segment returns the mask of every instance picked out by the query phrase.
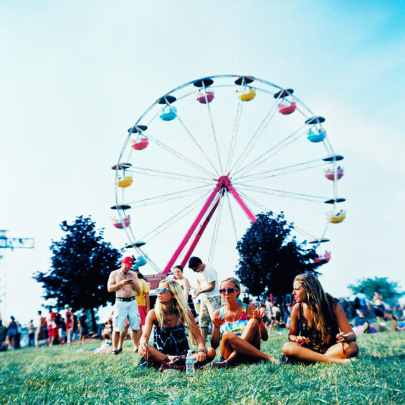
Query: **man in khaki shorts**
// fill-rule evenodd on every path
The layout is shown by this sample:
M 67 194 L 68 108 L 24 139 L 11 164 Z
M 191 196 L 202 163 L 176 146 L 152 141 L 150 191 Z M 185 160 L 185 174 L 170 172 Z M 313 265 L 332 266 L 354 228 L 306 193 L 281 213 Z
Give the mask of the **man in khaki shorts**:
M 140 317 L 138 311 L 137 302 L 135 296 L 135 292 L 140 293 L 140 287 L 136 273 L 130 270 L 133 264 L 133 258 L 128 256 L 123 258 L 121 268 L 113 271 L 110 274 L 107 286 L 108 292 L 116 292 L 116 300 L 114 308 L 113 321 L 112 346 L 112 354 L 118 354 L 122 351 L 122 347 L 118 348 L 120 332 L 125 331 L 125 323 L 128 318 L 129 326 L 131 329 L 131 337 L 135 347 L 137 346 L 136 341 L 136 331 L 138 331 L 140 327 Z
M 214 312 L 221 307 L 221 297 L 219 293 L 219 285 L 217 273 L 213 266 L 208 264 L 202 263 L 201 259 L 197 257 L 191 257 L 188 265 L 196 274 L 198 290 L 197 290 L 192 298 L 195 299 L 199 296 L 201 300 L 199 316 L 199 324 L 201 333 L 205 342 L 208 334 L 208 328 L 212 320 Z

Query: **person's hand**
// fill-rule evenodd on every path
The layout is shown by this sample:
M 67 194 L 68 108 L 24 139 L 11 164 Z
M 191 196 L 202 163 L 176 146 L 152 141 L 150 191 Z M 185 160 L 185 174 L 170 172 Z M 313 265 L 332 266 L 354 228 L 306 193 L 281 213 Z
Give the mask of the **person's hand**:
M 252 315 L 247 315 L 248 319 L 257 319 L 259 323 L 262 321 L 262 317 L 258 309 L 254 309 Z
M 219 317 L 214 317 L 212 320 L 213 325 L 218 328 L 219 327 L 221 326 L 223 322 L 223 317 L 222 319 L 220 315 Z
M 299 344 L 300 345 L 308 344 L 309 340 L 307 337 L 301 336 L 296 336 L 296 338 L 295 342 Z
M 198 352 L 194 354 L 195 362 L 202 362 L 206 361 L 207 357 L 207 354 L 203 351 L 198 351 Z
M 200 292 L 199 290 L 195 292 L 192 298 L 192 299 L 196 299 L 198 296 Z
M 122 280 L 118 283 L 119 286 L 123 286 L 128 283 L 126 282 L 129 280 Z
M 138 353 L 141 355 L 147 360 L 148 356 L 147 345 L 146 343 L 141 343 L 138 348 Z
M 338 343 L 343 343 L 347 342 L 347 335 L 346 335 L 342 332 L 338 334 L 337 333 L 336 338 Z

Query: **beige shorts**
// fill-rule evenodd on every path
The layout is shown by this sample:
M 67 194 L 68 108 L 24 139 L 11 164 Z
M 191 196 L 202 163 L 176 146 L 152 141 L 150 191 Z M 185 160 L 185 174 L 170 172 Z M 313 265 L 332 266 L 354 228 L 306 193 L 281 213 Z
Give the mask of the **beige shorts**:
M 221 296 L 217 295 L 209 298 L 202 296 L 201 299 L 200 309 L 199 316 L 199 327 L 207 327 L 210 325 L 215 311 L 221 307 Z

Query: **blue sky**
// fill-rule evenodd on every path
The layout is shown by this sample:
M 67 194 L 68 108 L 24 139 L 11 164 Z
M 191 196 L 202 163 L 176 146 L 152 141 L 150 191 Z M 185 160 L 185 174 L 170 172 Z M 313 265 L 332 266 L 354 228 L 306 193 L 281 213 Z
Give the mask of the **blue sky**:
M 1 200 L 0 229 L 9 229 L 9 237 L 35 237 L 36 248 L 31 251 L 4 252 L 0 265 L 1 285 L 7 288 L 2 310 L 7 316 L 14 314 L 24 323 L 32 318 L 41 304 L 41 288 L 30 278 L 35 271 L 45 271 L 49 266 L 51 240 L 61 238 L 59 224 L 64 220 L 73 221 L 76 215 L 92 215 L 98 226 L 106 228 L 105 238 L 118 248 L 127 243 L 124 234 L 112 228 L 110 207 L 114 200 L 114 178 L 111 166 L 117 161 L 127 130 L 157 98 L 183 83 L 206 76 L 224 74 L 252 75 L 295 90 L 297 95 L 313 110 L 327 118 L 325 125 L 335 150 L 344 156 L 345 177 L 341 181 L 341 189 L 347 199 L 347 220 L 331 231 L 332 260 L 323 270 L 322 283 L 330 293 L 340 296 L 347 294 L 346 286 L 362 277 L 386 276 L 405 287 L 404 250 L 405 191 L 403 187 L 405 146 L 403 130 L 404 56 L 405 52 L 404 5 L 400 2 L 344 2 L 208 1 L 144 2 L 134 1 L 44 2 L 37 3 L 14 1 L 0 4 L 0 42 L 2 53 L 0 90 L 1 116 L 0 125 L 2 170 L 0 174 Z M 233 269 L 219 270 L 224 276 Z

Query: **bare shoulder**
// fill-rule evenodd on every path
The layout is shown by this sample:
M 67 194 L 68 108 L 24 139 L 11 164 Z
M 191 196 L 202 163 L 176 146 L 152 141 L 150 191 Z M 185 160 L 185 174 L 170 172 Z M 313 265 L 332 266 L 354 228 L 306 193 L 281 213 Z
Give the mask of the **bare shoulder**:
M 300 304 L 298 303 L 294 305 L 292 309 L 291 316 L 298 317 L 299 314 Z
M 251 314 L 256 309 L 254 305 L 252 304 L 248 304 L 247 307 L 247 313 Z
M 110 279 L 115 279 L 116 275 L 119 270 L 115 270 L 111 272 L 109 276 Z

